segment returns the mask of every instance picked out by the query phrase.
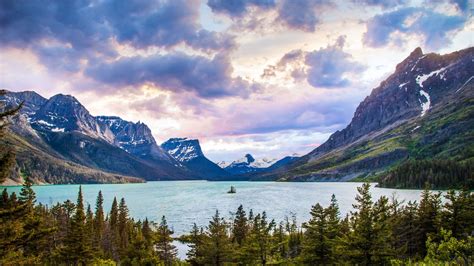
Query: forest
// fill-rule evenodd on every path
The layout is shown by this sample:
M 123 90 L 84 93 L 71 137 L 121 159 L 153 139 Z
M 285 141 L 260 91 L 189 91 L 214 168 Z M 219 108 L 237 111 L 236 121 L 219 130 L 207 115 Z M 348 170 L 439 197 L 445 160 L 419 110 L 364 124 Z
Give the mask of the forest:
M 376 265 L 434 264 L 471 265 L 474 261 L 474 194 L 466 190 L 457 191 L 451 190 L 444 194 L 424 189 L 419 202 L 403 202 L 383 196 L 378 199 L 373 199 L 370 192 L 370 185 L 366 183 L 359 187 L 352 212 L 342 218 L 335 195 L 331 199 L 331 204 L 325 207 L 317 203 L 310 209 L 311 219 L 299 226 L 293 218 L 278 223 L 268 218 L 265 212 L 261 213 L 246 212 L 240 205 L 230 219 L 225 219 L 217 210 L 207 226 L 201 227 L 195 224 L 188 234 L 175 237 L 164 216 L 159 222 L 135 220 L 129 214 L 125 199 L 114 199 L 109 213 L 104 212 L 102 192 L 98 193 L 95 206 L 84 206 L 81 187 L 76 202 L 67 201 L 50 206 L 36 203 L 36 196 L 28 179 L 18 195 L 4 189 L 0 199 L 0 265 L 196 265 L 308 265 L 341 264 Z M 174 241 L 180 241 L 190 246 L 185 260 L 178 259 Z
M 467 187 L 469 189 L 474 189 L 474 164 L 472 160 L 468 160 L 464 162 L 457 162 L 452 160 L 430 159 L 425 159 L 423 160 L 408 160 L 404 162 L 383 174 L 378 180 L 380 187 L 403 188 L 412 188 L 423 189 L 427 182 L 432 188 L 439 189 L 446 189 Z

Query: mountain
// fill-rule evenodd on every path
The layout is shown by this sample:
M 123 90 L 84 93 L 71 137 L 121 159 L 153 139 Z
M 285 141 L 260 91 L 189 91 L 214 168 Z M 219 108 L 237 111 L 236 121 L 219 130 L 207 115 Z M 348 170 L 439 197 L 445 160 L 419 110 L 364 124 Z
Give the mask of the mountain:
M 326 142 L 308 154 L 288 165 L 252 178 L 256 179 L 274 179 L 293 181 L 341 181 L 370 176 L 379 176 L 409 159 L 432 159 L 455 160 L 461 162 L 472 162 L 474 154 L 474 109 L 473 104 L 474 49 L 473 47 L 445 55 L 424 54 L 420 48 L 415 49 L 407 58 L 397 65 L 394 73 L 373 90 L 371 94 L 363 100 L 357 108 L 350 124 L 345 128 L 332 134 Z
M 59 94 L 47 99 L 33 92 L 10 92 L 0 98 L 8 106 L 15 106 L 20 103 L 24 103 L 20 114 L 13 120 L 11 141 L 10 145 L 17 147 L 22 146 L 23 153 L 17 157 L 17 178 L 21 172 L 30 171 L 35 171 L 35 178 L 37 182 L 58 183 L 97 182 L 119 182 L 129 180 L 161 180 L 194 179 L 199 177 L 174 159 L 157 145 L 149 129 L 145 124 L 128 122 L 117 117 L 95 117 L 73 96 Z M 79 174 L 64 174 L 76 167 L 81 168 L 81 173 L 97 172 L 99 174 L 86 177 Z M 36 163 L 37 166 L 31 166 L 42 157 L 51 158 L 50 162 L 51 166 Z M 50 177 L 48 171 L 41 175 L 42 170 L 46 171 L 51 167 L 55 168 L 55 175 Z M 71 169 L 64 169 L 71 165 Z
M 31 123 L 33 128 L 39 131 L 46 132 L 79 132 L 84 135 L 94 138 L 101 139 L 112 144 L 115 136 L 110 129 L 104 124 L 99 123 L 75 97 L 67 95 L 58 94 L 52 97 L 48 100 L 31 116 Z
M 222 178 L 228 176 L 228 173 L 221 168 L 216 164 L 205 157 L 203 153 L 198 140 L 197 139 L 177 138 L 172 138 L 162 144 L 161 143 L 161 148 L 166 151 L 175 159 L 187 168 L 193 172 L 199 174 L 201 178 L 206 179 L 216 179 Z
M 293 154 L 290 156 L 286 156 L 283 158 L 279 160 L 278 160 L 268 167 L 267 168 L 266 170 L 268 171 L 280 168 L 290 164 L 298 160 L 301 157 L 297 154 Z
M 157 144 L 150 129 L 146 124 L 139 122 L 135 123 L 127 121 L 115 116 L 99 116 L 95 118 L 100 123 L 106 124 L 114 135 L 114 145 L 119 147 L 131 154 L 147 160 L 164 160 L 170 162 L 175 162 L 171 156 L 159 146 Z
M 252 155 L 246 154 L 244 157 L 238 160 L 234 161 L 228 165 L 224 167 L 224 170 L 233 175 L 238 175 L 250 173 L 255 172 L 259 172 L 269 167 L 276 162 L 276 159 L 270 159 L 264 158 L 256 160 Z M 221 163 L 222 166 L 226 165 L 225 163 Z

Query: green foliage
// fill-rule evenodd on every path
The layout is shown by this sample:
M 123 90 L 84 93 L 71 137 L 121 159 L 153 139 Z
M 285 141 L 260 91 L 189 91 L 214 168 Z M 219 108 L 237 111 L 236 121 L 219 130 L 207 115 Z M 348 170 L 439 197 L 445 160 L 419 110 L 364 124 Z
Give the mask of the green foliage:
M 432 237 L 428 237 L 426 244 L 427 250 L 427 255 L 424 260 L 431 263 L 452 262 L 456 261 L 462 264 L 464 263 L 468 266 L 470 259 L 468 258 L 474 254 L 474 237 L 470 236 L 465 239 L 460 240 L 452 236 L 451 231 L 441 229 L 440 236 L 441 240 L 439 242 L 433 241 Z
M 176 259 L 177 253 L 176 246 L 172 245 L 173 239 L 172 235 L 173 231 L 168 227 L 167 222 L 164 215 L 158 228 L 157 233 L 155 245 L 155 250 L 157 251 L 159 258 L 163 261 L 164 265 L 172 265 Z
M 7 128 L 9 124 L 11 118 L 18 113 L 21 108 L 23 104 L 22 103 L 16 107 L 9 109 L 5 109 L 3 102 L 0 102 L 0 141 L 1 139 L 0 146 L 0 183 L 4 182 L 7 178 L 11 177 L 12 171 L 13 166 L 14 168 L 15 162 L 15 151 L 13 150 L 11 145 L 9 145 L 3 141 L 5 137 Z M 4 90 L 0 90 L 0 96 L 4 95 L 8 92 Z
M 427 182 L 432 187 L 437 189 L 456 188 L 468 187 L 470 189 L 474 189 L 474 165 L 472 161 L 462 162 L 458 162 L 450 160 L 409 160 L 399 165 L 385 174 L 380 178 L 379 182 L 382 187 L 411 188 L 423 188 Z
M 453 265 L 469 265 L 473 263 L 474 239 L 473 235 L 474 225 L 474 194 L 467 190 L 446 192 L 444 204 L 439 193 L 434 193 L 425 188 L 419 202 L 400 203 L 396 198 L 381 197 L 375 201 L 372 197 L 369 184 L 364 184 L 358 190 L 353 212 L 341 219 L 336 198 L 332 196 L 330 205 L 325 207 L 316 202 L 310 212 L 311 218 L 299 228 L 294 216 L 278 224 L 268 219 L 265 212 L 254 214 L 252 210 L 246 213 L 243 206 L 239 206 L 230 222 L 223 218 L 217 210 L 206 228 L 200 228 L 195 223 L 190 233 L 179 237 L 179 241 L 190 245 L 185 265 L 333 265 L 346 264 L 369 265 L 434 265 L 438 264 Z M 36 197 L 28 179 L 17 198 L 15 193 L 8 194 L 6 189 L 0 194 L 0 265 L 28 265 L 32 264 L 65 265 L 183 265 L 177 258 L 177 250 L 173 243 L 173 233 L 164 216 L 158 225 L 147 220 L 135 221 L 129 217 L 125 200 L 114 200 L 109 215 L 104 219 L 102 192 L 98 194 L 94 213 L 90 206 L 84 207 L 81 187 L 75 204 L 68 200 L 50 207 L 39 204 L 35 205 Z

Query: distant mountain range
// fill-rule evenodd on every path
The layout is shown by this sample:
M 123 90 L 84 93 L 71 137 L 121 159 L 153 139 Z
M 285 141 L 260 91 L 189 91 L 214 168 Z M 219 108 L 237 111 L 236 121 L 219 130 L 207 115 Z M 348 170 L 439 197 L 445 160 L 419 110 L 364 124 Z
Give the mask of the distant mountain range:
M 331 135 L 327 141 L 305 156 L 288 156 L 279 160 L 271 159 L 256 159 L 249 154 L 231 163 L 222 162 L 217 164 L 207 159 L 197 139 L 173 138 L 160 145 L 156 143 L 151 131 L 145 123 L 127 121 L 115 116 L 92 116 L 84 106 L 73 96 L 59 94 L 47 99 L 32 91 L 12 92 L 0 97 L 8 108 L 24 102 L 20 114 L 12 120 L 11 132 L 0 143 L 16 146 L 17 164 L 12 176 L 18 181 L 22 175 L 28 175 L 38 183 L 99 183 L 142 182 L 146 180 L 173 180 L 196 179 L 221 180 L 338 181 L 343 181 L 379 175 L 411 159 L 448 159 L 466 163 L 473 162 L 474 152 L 474 47 L 445 55 L 425 54 L 418 47 L 406 59 L 396 66 L 395 71 L 366 97 L 357 108 L 351 122 L 346 128 Z
M 229 163 L 223 161 L 217 164 L 231 175 L 241 175 L 251 173 L 258 173 L 268 171 L 287 164 L 290 163 L 298 158 L 298 155 L 287 156 L 279 160 L 275 159 L 263 158 L 255 159 L 251 154 L 247 154 L 242 158 L 237 160 Z
M 408 160 L 444 159 L 463 163 L 474 164 L 474 49 L 473 47 L 445 55 L 433 54 L 424 54 L 420 48 L 415 49 L 408 57 L 396 66 L 395 72 L 379 85 L 357 108 L 351 122 L 346 128 L 331 135 L 327 141 L 306 155 L 291 163 L 273 170 L 248 177 L 252 180 L 320 181 L 343 181 L 361 177 L 378 176 L 383 178 L 383 173 Z
M 130 182 L 140 182 L 144 180 L 164 180 L 197 179 L 202 177 L 188 169 L 159 146 L 153 137 L 150 130 L 145 124 L 126 121 L 118 117 L 92 116 L 84 106 L 73 96 L 59 94 L 47 99 L 34 92 L 11 92 L 1 98 L 10 107 L 25 102 L 19 116 L 13 120 L 12 132 L 5 141 L 12 145 L 17 146 L 17 168 L 14 175 L 18 178 L 24 172 L 32 177 L 39 183 L 59 183 Z
M 227 180 L 242 172 L 236 171 L 227 171 L 205 157 L 198 140 L 183 138 L 172 138 L 160 145 L 157 144 L 148 126 L 140 121 L 136 123 L 124 120 L 116 116 L 92 116 L 86 108 L 73 96 L 59 94 L 47 99 L 32 91 L 10 92 L 0 98 L 9 109 L 23 102 L 23 107 L 13 121 L 10 134 L 2 142 L 15 146 L 17 151 L 17 166 L 13 174 L 15 181 L 20 183 L 22 174 L 33 178 L 36 183 L 97 183 L 142 182 L 146 180 L 181 180 L 188 179 Z M 270 166 L 271 162 L 255 162 L 248 167 L 261 169 Z

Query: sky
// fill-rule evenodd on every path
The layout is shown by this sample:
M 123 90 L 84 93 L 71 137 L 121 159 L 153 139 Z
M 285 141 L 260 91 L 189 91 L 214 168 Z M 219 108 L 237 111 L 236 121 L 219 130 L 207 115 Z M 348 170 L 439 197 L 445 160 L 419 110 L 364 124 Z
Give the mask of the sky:
M 33 90 L 47 98 L 59 93 L 74 95 L 93 115 L 116 115 L 130 121 L 147 123 L 159 144 L 172 137 L 198 138 L 205 154 L 213 161 L 232 161 L 250 152 L 256 158 L 279 158 L 293 154 L 306 154 L 324 142 L 332 133 L 345 127 L 350 121 L 357 105 L 418 46 L 425 52 L 447 53 L 473 46 L 474 26 L 472 1 L 378 0 L 159 0 L 72 0 L 68 1 L 2 0 L 0 4 L 0 88 L 16 91 Z

